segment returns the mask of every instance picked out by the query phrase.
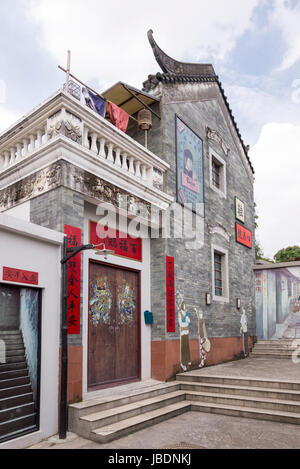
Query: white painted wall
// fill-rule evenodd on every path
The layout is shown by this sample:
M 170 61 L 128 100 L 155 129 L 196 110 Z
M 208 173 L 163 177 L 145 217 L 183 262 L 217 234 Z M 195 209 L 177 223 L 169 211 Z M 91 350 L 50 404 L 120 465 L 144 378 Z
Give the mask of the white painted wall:
M 60 292 L 61 270 L 60 266 L 61 250 L 61 245 L 63 241 L 63 234 L 53 231 L 0 213 L 0 282 L 5 283 L 10 282 L 3 282 L 3 266 L 32 271 L 39 273 L 39 283 L 38 288 L 42 288 L 42 320 L 41 343 L 41 387 L 40 410 L 40 430 L 27 436 L 22 437 L 0 445 L 0 449 L 7 448 L 25 448 L 51 436 L 58 432 L 58 391 L 59 357 L 60 319 Z
M 6 211 L 5 210 L 5 215 L 9 215 L 9 216 L 21 219 L 29 222 L 30 220 L 30 201 L 28 201 L 26 202 Z
M 94 393 L 87 393 L 87 370 L 88 348 L 88 301 L 89 293 L 88 289 L 89 281 L 89 259 L 94 260 L 129 268 L 135 269 L 141 271 L 141 316 L 140 320 L 141 326 L 141 379 L 144 380 L 150 379 L 151 375 L 151 326 L 145 325 L 144 316 L 144 311 L 151 310 L 151 297 L 150 290 L 151 280 L 150 245 L 150 239 L 143 239 L 143 261 L 140 262 L 111 255 L 109 255 L 107 261 L 102 257 L 97 256 L 93 251 L 85 251 L 83 254 L 83 389 L 84 397 L 92 397 Z M 84 243 L 89 245 L 89 221 L 93 221 L 97 223 L 98 219 L 92 206 L 85 210 L 84 239 Z

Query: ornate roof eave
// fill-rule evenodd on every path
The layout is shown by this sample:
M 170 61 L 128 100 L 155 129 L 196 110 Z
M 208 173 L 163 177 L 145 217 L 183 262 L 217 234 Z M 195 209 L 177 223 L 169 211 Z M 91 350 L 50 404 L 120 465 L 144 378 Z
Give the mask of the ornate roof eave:
M 153 50 L 154 55 L 157 62 L 161 68 L 164 73 L 186 75 L 195 75 L 193 76 L 210 75 L 215 76 L 215 72 L 213 66 L 210 64 L 200 64 L 180 62 L 172 58 L 165 53 L 157 44 L 153 37 L 153 31 L 149 29 L 148 34 L 148 39 Z
M 212 65 L 210 64 L 200 64 L 179 62 L 167 55 L 157 44 L 153 37 L 153 30 L 148 30 L 148 39 L 153 50 L 154 55 L 157 62 L 164 73 L 158 73 L 154 76 L 149 74 L 148 80 L 144 83 L 144 89 L 148 91 L 148 87 L 155 86 L 160 82 L 167 83 L 165 84 L 180 83 L 214 82 L 217 84 L 228 111 L 232 122 L 236 132 L 244 154 L 249 165 L 252 176 L 255 172 L 248 154 L 248 149 L 243 140 L 226 95 L 221 82 L 216 74 Z

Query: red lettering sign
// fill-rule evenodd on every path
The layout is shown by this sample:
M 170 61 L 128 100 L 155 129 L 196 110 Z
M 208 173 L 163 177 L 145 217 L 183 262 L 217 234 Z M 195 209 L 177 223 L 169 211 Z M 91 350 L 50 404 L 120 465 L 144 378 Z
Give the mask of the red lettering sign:
M 16 269 L 8 267 L 3 267 L 3 280 L 18 283 L 33 285 L 38 285 L 39 280 L 39 276 L 37 272 L 27 271 L 19 269 Z
M 167 333 L 175 333 L 175 271 L 174 258 L 172 257 L 166 256 L 166 299 L 167 321 Z
M 91 221 L 90 224 L 90 243 L 95 245 L 104 244 L 106 249 L 114 251 L 115 255 L 132 259 L 139 261 L 142 261 L 142 239 L 135 239 L 126 234 L 113 229 L 108 228 L 96 223 Z
M 80 309 L 81 287 L 81 253 L 79 253 L 71 259 L 67 264 L 67 294 L 68 298 L 67 302 L 68 324 L 68 335 L 76 335 L 80 334 Z M 67 236 L 68 244 L 68 248 L 76 247 L 81 245 L 81 229 L 67 225 L 65 225 L 65 229 L 64 231 Z
M 252 235 L 251 231 L 247 229 L 243 226 L 238 223 L 236 223 L 236 241 L 241 244 L 244 245 L 249 248 L 252 248 Z

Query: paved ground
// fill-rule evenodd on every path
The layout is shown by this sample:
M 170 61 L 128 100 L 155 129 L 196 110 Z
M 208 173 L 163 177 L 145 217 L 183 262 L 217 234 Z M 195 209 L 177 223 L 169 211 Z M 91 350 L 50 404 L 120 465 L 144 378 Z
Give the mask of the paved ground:
M 191 447 L 207 449 L 300 449 L 300 427 L 292 425 L 263 421 L 194 412 L 190 412 L 179 416 L 110 443 L 102 445 L 80 438 L 64 445 L 53 445 L 48 442 L 44 442 L 32 448 L 65 449 L 163 449 L 170 449 L 182 444 L 186 447 Z
M 77 437 L 72 441 L 62 445 L 57 445 L 47 441 L 34 446 L 33 449 L 37 448 L 62 449 L 68 448 L 79 449 L 175 449 L 180 445 L 187 448 L 216 449 L 300 449 L 300 426 L 249 419 L 196 412 L 187 413 L 107 444 L 102 445 Z M 274 359 L 246 359 L 203 369 L 196 372 L 224 376 L 231 376 L 254 377 L 281 380 L 300 381 L 300 364 L 296 365 L 290 360 Z M 151 386 L 155 383 L 150 381 L 147 385 Z M 120 388 L 114 392 L 123 393 Z

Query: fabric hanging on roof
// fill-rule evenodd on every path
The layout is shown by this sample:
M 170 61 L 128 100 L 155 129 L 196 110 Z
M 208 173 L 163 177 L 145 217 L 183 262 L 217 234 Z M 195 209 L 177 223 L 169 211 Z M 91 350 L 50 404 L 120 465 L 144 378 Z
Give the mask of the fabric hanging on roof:
M 106 100 L 97 95 L 96 95 L 86 88 L 85 87 L 81 89 L 85 98 L 86 104 L 86 105 L 96 112 L 102 117 L 105 117 L 106 109 Z
M 126 132 L 128 125 L 130 115 L 122 109 L 113 103 L 109 101 L 108 104 L 108 108 L 107 110 L 111 120 L 112 124 L 116 126 L 116 127 L 124 132 Z

